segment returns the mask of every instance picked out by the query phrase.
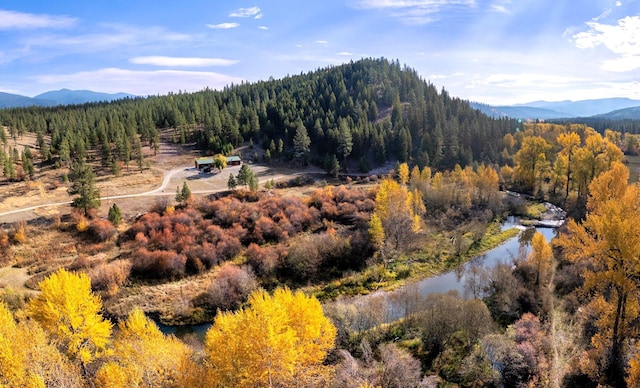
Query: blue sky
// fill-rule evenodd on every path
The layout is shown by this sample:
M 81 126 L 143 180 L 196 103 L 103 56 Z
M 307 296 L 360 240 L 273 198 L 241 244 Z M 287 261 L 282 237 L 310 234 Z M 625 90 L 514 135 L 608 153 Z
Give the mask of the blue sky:
M 554 101 L 612 97 L 640 98 L 640 0 L 334 0 L 312 1 L 274 0 L 255 1 L 173 0 L 142 1 L 138 0 L 85 1 L 0 0 L 0 91 L 31 96 L 50 90 L 65 88 L 147 95 L 181 91 L 197 91 L 206 87 L 218 89 L 233 82 L 266 80 L 309 71 L 366 57 L 387 57 L 415 69 L 423 78 L 461 98 L 493 104 L 508 104 L 542 100 Z

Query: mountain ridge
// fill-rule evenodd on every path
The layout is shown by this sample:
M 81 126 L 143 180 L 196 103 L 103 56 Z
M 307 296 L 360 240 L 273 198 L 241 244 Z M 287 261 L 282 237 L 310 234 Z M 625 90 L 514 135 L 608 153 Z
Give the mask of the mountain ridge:
M 60 105 L 68 105 L 89 103 L 93 102 L 112 101 L 125 98 L 134 98 L 137 96 L 126 93 L 116 93 L 112 94 L 92 91 L 88 90 L 81 90 L 59 89 L 61 90 L 48 91 L 32 97 L 9 93 L 4 92 L 0 92 L 0 109 L 5 108 L 14 108 L 35 106 L 48 107 Z
M 589 117 L 603 115 L 616 111 L 640 106 L 640 101 L 622 97 L 613 97 L 615 98 L 592 99 L 572 101 L 571 100 L 555 101 L 548 101 L 540 100 L 527 103 L 510 105 L 494 106 L 477 102 L 469 102 L 473 107 L 492 117 L 507 117 L 529 119 L 554 119 L 584 117 Z

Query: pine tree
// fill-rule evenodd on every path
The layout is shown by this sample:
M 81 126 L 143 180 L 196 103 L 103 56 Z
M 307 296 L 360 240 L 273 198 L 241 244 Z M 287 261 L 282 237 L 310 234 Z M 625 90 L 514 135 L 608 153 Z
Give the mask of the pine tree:
M 120 209 L 115 202 L 109 210 L 108 215 L 108 220 L 114 225 L 119 225 L 122 220 L 122 215 Z
M 227 183 L 227 186 L 229 190 L 235 190 L 238 184 L 233 174 L 231 172 Z
M 71 195 L 79 195 L 73 201 L 71 206 L 83 210 L 86 216 L 89 210 L 98 208 L 101 204 L 99 191 L 95 185 L 95 176 L 91 167 L 85 161 L 83 157 L 78 159 L 74 160 L 70 175 L 71 185 L 67 192 Z
M 181 194 L 182 200 L 186 202 L 187 201 L 191 198 L 191 192 L 186 182 L 184 182 L 183 185 L 181 192 Z
M 310 148 L 311 140 L 308 134 L 307 130 L 300 120 L 297 125 L 296 132 L 293 141 L 294 151 L 294 155 L 295 159 L 300 160 L 303 164 L 307 164 L 307 159 Z

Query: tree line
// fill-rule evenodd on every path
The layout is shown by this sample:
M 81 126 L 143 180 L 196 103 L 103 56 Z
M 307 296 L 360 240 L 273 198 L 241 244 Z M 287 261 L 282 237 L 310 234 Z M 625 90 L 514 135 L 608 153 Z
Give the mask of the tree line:
M 273 80 L 227 86 L 223 91 L 204 90 L 194 93 L 173 93 L 166 96 L 126 99 L 108 103 L 94 103 L 47 108 L 35 107 L 0 110 L 0 122 L 9 132 L 0 131 L 3 148 L 15 146 L 18 138 L 29 132 L 36 135 L 38 148 L 37 162 L 59 166 L 69 166 L 72 159 L 87 158 L 115 172 L 133 162 L 143 165 L 142 146 L 158 151 L 162 130 L 169 129 L 166 139 L 179 143 L 193 142 L 207 154 L 227 154 L 244 142 L 254 142 L 268 152 L 270 158 L 283 158 L 302 164 L 312 162 L 321 166 L 327 158 L 335 157 L 345 170 L 351 165 L 363 170 L 390 161 L 412 161 L 421 167 L 427 166 L 450 169 L 457 164 L 464 166 L 477 162 L 493 163 L 499 160 L 500 153 L 495 141 L 516 128 L 517 122 L 507 119 L 492 119 L 471 108 L 467 102 L 451 96 L 418 76 L 415 70 L 403 67 L 399 63 L 381 59 L 367 59 Z

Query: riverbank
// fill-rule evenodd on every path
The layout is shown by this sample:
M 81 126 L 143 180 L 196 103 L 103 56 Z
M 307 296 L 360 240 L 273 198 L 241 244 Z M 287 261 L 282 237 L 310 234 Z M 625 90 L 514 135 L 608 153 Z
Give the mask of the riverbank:
M 365 295 L 375 291 L 383 290 L 388 291 L 401 287 L 407 283 L 442 274 L 455 268 L 474 257 L 482 254 L 502 244 L 520 233 L 521 229 L 515 227 L 503 230 L 501 222 L 496 221 L 489 225 L 481 238 L 470 245 L 464 252 L 458 253 L 449 252 L 446 247 L 436 252 L 417 251 L 395 257 L 388 263 L 380 263 L 374 264 L 362 272 L 352 274 L 325 284 L 303 288 L 304 292 L 311 294 L 323 302 L 333 300 L 340 296 L 346 296 Z M 429 238 L 441 240 L 443 244 L 454 245 L 449 236 L 437 235 Z

